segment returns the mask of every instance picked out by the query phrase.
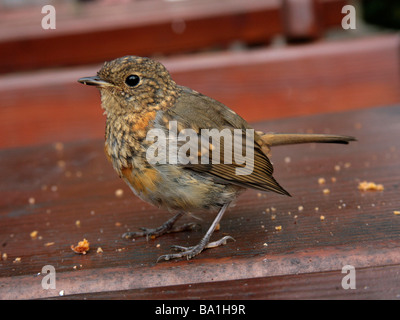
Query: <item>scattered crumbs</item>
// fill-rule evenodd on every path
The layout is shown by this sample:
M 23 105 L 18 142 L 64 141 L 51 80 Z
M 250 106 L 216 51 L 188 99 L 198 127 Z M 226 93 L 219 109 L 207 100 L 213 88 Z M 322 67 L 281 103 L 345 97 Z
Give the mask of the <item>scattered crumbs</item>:
M 257 198 L 258 196 L 260 198 L 262 195 L 259 191 L 257 194 Z
M 360 182 L 358 186 L 358 189 L 362 191 L 383 191 L 384 189 L 383 185 L 381 184 L 376 184 L 373 182 L 372 182 L 362 181 L 364 182 Z
M 54 186 L 50 186 L 52 187 L 50 188 L 52 192 L 56 192 L 58 189 L 59 188 L 55 185 L 52 185 Z
M 150 236 L 150 237 L 153 241 L 156 237 L 154 234 Z M 216 229 L 215 228 L 215 230 L 216 230 Z
M 338 172 L 338 171 L 342 170 L 341 169 L 340 165 L 335 165 L 334 168 L 334 170 Z
M 89 248 L 89 243 L 85 238 L 83 241 L 79 241 L 77 246 L 76 247 L 72 245 L 71 244 L 71 248 L 75 253 L 80 254 L 85 254 L 89 251 L 90 247 Z
M 57 165 L 59 168 L 63 168 L 62 169 L 66 167 L 66 162 L 63 160 L 59 160 L 57 161 Z
M 264 229 L 266 227 L 263 225 L 261 225 L 261 228 Z
M 297 219 L 299 217 L 296 215 L 294 215 L 294 219 Z
M 344 165 L 344 169 L 345 167 L 346 169 L 351 167 L 351 163 L 350 162 L 346 162 Z
M 304 207 L 300 205 L 299 207 L 298 205 L 298 211 L 303 211 L 304 209 Z
M 291 158 L 287 156 L 287 157 L 284 158 L 284 162 L 287 164 L 291 162 Z
M 31 197 L 28 199 L 29 204 L 33 205 L 34 203 L 35 205 L 35 198 Z
M 276 208 L 275 207 L 271 207 L 271 212 L 276 212 Z
M 324 189 L 323 190 L 323 194 L 328 195 L 326 194 L 330 194 L 330 189 L 326 188 Z
M 80 220 L 76 220 L 75 223 L 76 226 L 79 227 L 81 226 L 81 224 Z
M 91 215 L 95 215 L 95 211 L 93 210 L 91 211 L 90 212 Z
M 266 208 L 265 210 L 267 214 L 268 213 L 270 212 L 270 208 Z
M 96 251 L 96 253 L 103 253 L 103 251 L 101 247 L 98 247 Z
M 21 261 L 21 257 L 16 257 L 13 262 L 14 263 L 20 263 Z
M 318 184 L 320 184 L 321 185 L 326 183 L 326 182 L 325 178 L 322 177 L 318 179 Z
M 115 222 L 115 226 L 117 227 L 121 227 L 119 226 L 123 225 L 119 222 Z
M 269 245 L 266 243 L 264 243 L 263 246 L 267 247 Z
M 319 211 L 319 207 L 315 207 L 314 209 L 315 211 Z
M 276 219 L 276 215 L 274 214 L 271 215 L 271 220 L 275 220 Z
M 115 192 L 115 196 L 120 198 L 121 197 L 123 196 L 124 191 L 121 189 L 117 189 Z
M 282 226 L 275 226 L 275 230 L 280 231 L 282 230 Z
M 73 267 L 74 270 L 77 270 L 77 266 L 75 264 Z
M 7 253 L 3 253 L 2 255 L 2 259 L 3 261 L 7 260 L 8 256 Z
M 220 230 L 220 226 L 219 222 L 216 226 L 214 231 L 219 231 Z
M 325 216 L 323 215 L 321 215 L 320 218 L 321 221 L 325 220 Z
M 357 205 L 357 209 L 361 209 L 361 206 L 359 205 Z
M 55 150 L 60 151 L 62 151 L 64 148 L 64 144 L 61 142 L 56 142 L 54 145 Z
M 121 251 L 126 250 L 126 248 L 119 248 L 115 250 L 118 252 L 123 252 Z
M 65 295 L 65 291 L 64 290 L 60 290 L 59 292 L 59 296 L 64 296 Z
M 400 215 L 400 211 L 398 210 L 396 210 L 392 212 L 396 215 Z
M 336 177 L 331 177 L 331 182 L 335 183 L 337 181 Z
M 44 246 L 49 247 L 47 246 L 51 246 L 55 244 L 55 242 L 47 242 L 49 243 L 45 243 Z
M 156 246 L 157 248 L 161 248 L 159 247 L 161 246 L 159 242 Z
M 36 229 L 34 232 L 33 230 L 30 234 L 30 236 L 32 239 L 36 239 L 38 234 L 38 232 Z

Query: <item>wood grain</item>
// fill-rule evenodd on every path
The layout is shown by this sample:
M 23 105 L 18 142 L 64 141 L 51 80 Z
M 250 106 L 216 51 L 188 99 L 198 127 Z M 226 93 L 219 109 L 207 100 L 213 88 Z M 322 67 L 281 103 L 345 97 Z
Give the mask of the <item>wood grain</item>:
M 222 102 L 234 110 L 248 121 L 253 121 L 319 113 L 349 110 L 396 103 L 400 101 L 400 71 L 399 57 L 400 39 L 396 34 L 362 39 L 326 42 L 272 49 L 266 48 L 241 52 L 207 53 L 161 59 L 170 71 L 176 82 L 194 89 Z M 78 68 L 11 75 L 0 77 L 0 148 L 33 145 L 63 141 L 99 138 L 104 136 L 104 119 L 100 105 L 99 93 L 96 89 L 85 87 L 75 81 L 81 77 L 95 75 L 102 64 L 91 67 Z
M 396 134 L 400 128 L 400 106 L 391 106 L 338 113 L 324 114 L 254 123 L 256 129 L 285 132 L 330 132 L 356 136 L 359 141 L 348 145 L 308 145 L 274 148 L 272 155 L 276 179 L 292 194 L 292 198 L 249 190 L 239 198 L 236 206 L 229 209 L 214 237 L 229 234 L 237 240 L 217 249 L 207 250 L 194 259 L 155 263 L 158 256 L 168 251 L 172 244 L 190 245 L 199 241 L 214 217 L 213 213 L 200 214 L 201 221 L 187 215 L 182 222 L 197 221 L 202 228 L 191 232 L 167 235 L 153 240 L 137 239 L 133 242 L 121 239 L 121 233 L 143 226 L 155 227 L 171 216 L 167 212 L 154 208 L 135 197 L 113 171 L 103 154 L 103 141 L 93 140 L 0 150 L 0 251 L 7 254 L 7 260 L 0 260 L 0 298 L 16 299 L 58 297 L 60 291 L 75 298 L 179 298 L 194 299 L 199 297 L 248 299 L 253 298 L 398 298 L 399 284 L 394 278 L 399 269 L 400 216 L 393 213 L 400 208 L 399 189 L 400 155 Z M 341 268 L 348 264 L 355 266 L 359 276 L 357 290 L 341 290 Z M 44 265 L 54 265 L 57 275 L 56 289 L 44 290 L 41 286 L 42 277 L 39 273 Z M 356 187 L 363 180 L 384 184 L 384 192 L 362 192 Z M 77 255 L 69 248 L 84 238 L 90 242 L 91 249 L 87 255 Z M 37 239 L 31 239 L 30 232 L 38 230 Z M 122 198 L 115 195 L 117 188 L 124 191 Z M 320 177 L 327 179 L 324 185 L 317 183 Z M 100 246 L 104 253 L 95 253 Z M 322 193 L 325 188 L 330 190 L 329 194 Z
M 0 12 L 0 73 L 3 73 L 44 68 L 99 63 L 128 53 L 138 55 L 161 55 L 223 48 L 236 41 L 241 41 L 249 45 L 269 43 L 274 36 L 283 35 L 282 10 L 281 2 L 277 0 L 254 0 L 250 1 L 232 0 L 210 0 L 166 1 L 155 0 L 151 1 L 135 1 L 128 3 L 109 5 L 95 2 L 83 4 L 76 2 L 55 5 L 57 16 L 56 30 L 43 30 L 41 26 L 43 16 L 39 6 L 29 10 L 13 10 Z M 325 27 L 338 26 L 342 18 L 341 7 L 348 2 L 342 0 L 322 0 L 321 18 L 326 22 Z

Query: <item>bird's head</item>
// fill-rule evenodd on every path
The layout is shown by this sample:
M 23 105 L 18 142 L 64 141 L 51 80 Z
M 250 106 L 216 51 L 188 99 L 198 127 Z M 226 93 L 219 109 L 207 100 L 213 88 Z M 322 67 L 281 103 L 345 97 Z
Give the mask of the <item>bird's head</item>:
M 156 109 L 168 107 L 168 103 L 177 93 L 177 87 L 166 68 L 160 63 L 148 58 L 133 56 L 126 56 L 105 63 L 96 76 L 80 78 L 78 82 L 88 85 L 96 86 L 100 90 L 102 103 L 102 106 L 107 114 L 120 115 L 152 109 Z

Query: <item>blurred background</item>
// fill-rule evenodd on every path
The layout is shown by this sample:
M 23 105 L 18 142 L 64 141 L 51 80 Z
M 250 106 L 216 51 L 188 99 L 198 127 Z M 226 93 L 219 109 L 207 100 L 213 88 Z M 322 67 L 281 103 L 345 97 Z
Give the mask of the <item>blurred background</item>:
M 0 0 L 0 149 L 51 143 L 103 138 L 105 118 L 102 114 L 98 90 L 77 83 L 77 78 L 95 75 L 104 62 L 125 55 L 151 56 L 164 63 L 178 84 L 185 85 L 221 101 L 251 122 L 272 119 L 396 104 L 400 101 L 399 39 L 400 17 L 400 2 L 375 0 L 355 1 L 333 0 L 168 0 Z M 48 12 L 41 9 L 47 4 L 55 8 L 55 29 L 44 29 L 41 22 L 49 22 Z M 347 16 L 348 11 L 341 12 L 346 5 L 354 6 L 354 17 Z M 343 23 L 354 23 L 355 29 L 342 28 Z

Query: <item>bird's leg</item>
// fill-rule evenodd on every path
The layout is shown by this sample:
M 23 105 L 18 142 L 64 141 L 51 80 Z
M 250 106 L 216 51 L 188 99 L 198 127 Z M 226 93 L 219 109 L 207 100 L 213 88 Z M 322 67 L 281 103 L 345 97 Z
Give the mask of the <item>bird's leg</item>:
M 186 257 L 188 260 L 199 254 L 201 251 L 207 248 L 211 248 L 226 244 L 228 239 L 234 240 L 231 236 L 226 236 L 217 241 L 209 242 L 210 238 L 214 231 L 216 227 L 222 218 L 224 213 L 229 205 L 229 203 L 223 206 L 218 213 L 215 219 L 209 229 L 205 235 L 197 245 L 191 247 L 173 246 L 173 248 L 181 251 L 182 252 L 172 254 L 168 254 L 160 256 L 157 260 L 157 262 L 161 260 L 168 260 L 176 258 Z
M 178 232 L 195 229 L 196 224 L 192 223 L 188 223 L 183 225 L 174 227 L 174 223 L 181 217 L 184 215 L 184 212 L 179 212 L 160 226 L 156 228 L 139 228 L 143 231 L 133 232 L 127 232 L 122 235 L 122 238 L 127 239 L 131 239 L 137 237 L 146 236 L 146 238 L 151 237 L 157 237 L 162 235 L 166 233 Z

